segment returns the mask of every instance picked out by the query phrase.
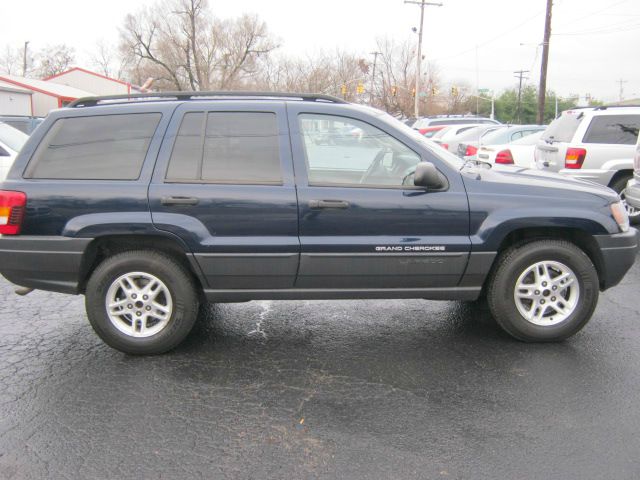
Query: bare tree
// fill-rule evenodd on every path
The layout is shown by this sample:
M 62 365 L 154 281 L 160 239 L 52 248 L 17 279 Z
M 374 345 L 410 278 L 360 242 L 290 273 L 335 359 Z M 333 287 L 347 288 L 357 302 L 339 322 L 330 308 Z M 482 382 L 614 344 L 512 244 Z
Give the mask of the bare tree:
M 236 19 L 216 20 L 209 9 L 207 0 L 166 0 L 126 17 L 121 34 L 121 51 L 131 54 L 135 61 L 132 68 L 139 77 L 154 77 L 160 88 L 203 90 L 214 89 L 242 88 L 249 78 L 257 72 L 260 59 L 276 48 L 276 43 L 268 31 L 266 24 L 256 16 L 246 14 Z
M 128 71 L 132 66 L 132 59 L 131 55 L 122 54 L 117 47 L 109 44 L 102 39 L 95 43 L 95 47 L 89 55 L 91 65 L 100 73 L 108 77 L 122 80 Z
M 44 78 L 64 72 L 72 65 L 75 60 L 75 55 L 73 47 L 63 44 L 51 45 L 45 47 L 38 52 L 35 57 L 35 65 L 34 74 L 40 78 Z
M 23 47 L 19 48 L 7 44 L 0 55 L 0 72 L 9 75 L 17 75 L 22 76 L 24 64 L 24 51 Z M 33 55 L 27 52 L 27 75 L 32 70 L 34 61 Z

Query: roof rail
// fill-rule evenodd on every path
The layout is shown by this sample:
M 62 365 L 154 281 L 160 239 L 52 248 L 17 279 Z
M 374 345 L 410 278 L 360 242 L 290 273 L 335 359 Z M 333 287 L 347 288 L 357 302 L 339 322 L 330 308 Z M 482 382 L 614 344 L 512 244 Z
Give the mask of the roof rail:
M 292 99 L 306 101 L 347 104 L 348 102 L 337 97 L 321 94 L 299 93 L 267 92 L 255 91 L 180 91 L 176 92 L 165 92 L 87 97 L 78 99 L 68 104 L 66 108 L 74 108 L 94 106 L 105 104 L 112 104 L 151 101 L 167 101 L 176 100 L 180 101 L 204 99 L 218 99 L 222 98 L 229 99 L 246 98 L 270 100 L 277 99 Z
M 640 107 L 640 104 L 630 104 L 620 105 L 610 104 L 608 105 L 603 105 L 595 107 L 594 110 L 605 110 L 609 108 L 636 108 Z

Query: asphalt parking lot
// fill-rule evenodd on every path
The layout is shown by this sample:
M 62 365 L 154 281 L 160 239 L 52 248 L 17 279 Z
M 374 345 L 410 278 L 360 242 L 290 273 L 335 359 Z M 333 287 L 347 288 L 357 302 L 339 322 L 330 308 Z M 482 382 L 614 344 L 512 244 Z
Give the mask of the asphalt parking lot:
M 35 291 L 26 298 L 15 296 L 9 283 L 0 281 L 0 479 L 70 478 L 229 478 L 254 479 L 279 478 L 610 479 L 640 477 L 640 303 L 640 264 L 636 264 L 620 286 L 603 294 L 594 318 L 582 333 L 561 344 L 530 345 L 512 341 L 493 324 L 485 310 L 454 302 L 400 301 L 272 302 L 220 305 L 205 309 L 197 328 L 177 351 L 159 357 L 133 358 L 109 349 L 94 335 L 84 315 L 82 298 Z

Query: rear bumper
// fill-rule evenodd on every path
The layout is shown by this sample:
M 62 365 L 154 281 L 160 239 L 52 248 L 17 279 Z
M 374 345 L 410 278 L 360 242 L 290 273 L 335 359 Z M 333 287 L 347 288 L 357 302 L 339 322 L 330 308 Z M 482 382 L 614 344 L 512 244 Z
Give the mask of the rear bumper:
M 606 186 L 608 186 L 611 180 L 617 171 L 597 169 L 561 169 L 558 173 L 569 177 L 583 180 L 587 180 Z
M 630 227 L 629 232 L 611 235 L 599 235 L 594 237 L 599 245 L 602 255 L 601 275 L 600 282 L 601 290 L 605 290 L 614 286 L 620 282 L 636 260 L 638 252 L 640 249 L 640 233 L 635 229 Z
M 75 294 L 79 293 L 78 288 L 83 254 L 87 246 L 93 239 L 89 238 L 71 238 L 55 236 L 0 236 L 0 272 L 6 279 L 15 284 L 36 289 Z

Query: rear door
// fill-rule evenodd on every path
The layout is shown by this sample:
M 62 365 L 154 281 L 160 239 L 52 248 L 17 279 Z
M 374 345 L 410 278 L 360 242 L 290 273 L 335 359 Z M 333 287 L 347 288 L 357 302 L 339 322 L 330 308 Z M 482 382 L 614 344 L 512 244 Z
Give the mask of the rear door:
M 466 265 L 470 247 L 467 197 L 458 171 L 448 171 L 448 187 L 438 191 L 429 191 L 412 185 L 410 173 L 427 152 L 385 123 L 349 110 L 339 114 L 340 109 L 290 102 L 288 108 L 300 208 L 300 226 L 301 258 L 296 287 L 331 289 L 402 289 L 447 288 L 457 286 Z M 433 157 L 424 157 L 443 167 L 443 161 Z
M 177 235 L 189 246 L 200 266 L 211 290 L 248 289 L 254 290 L 293 287 L 299 257 L 297 203 L 292 169 L 288 127 L 283 103 L 274 101 L 247 102 L 217 101 L 213 102 L 187 102 L 176 109 L 162 147 L 149 191 L 149 201 L 155 227 Z

